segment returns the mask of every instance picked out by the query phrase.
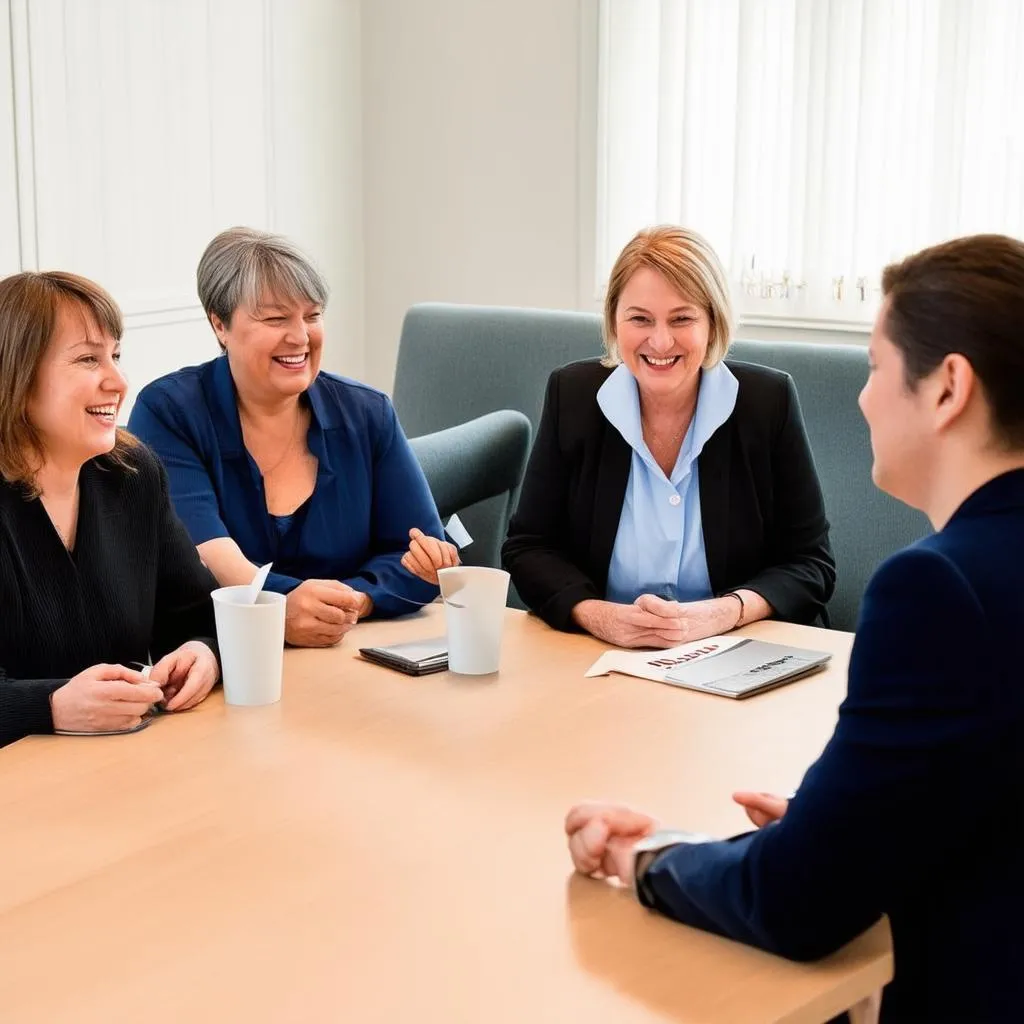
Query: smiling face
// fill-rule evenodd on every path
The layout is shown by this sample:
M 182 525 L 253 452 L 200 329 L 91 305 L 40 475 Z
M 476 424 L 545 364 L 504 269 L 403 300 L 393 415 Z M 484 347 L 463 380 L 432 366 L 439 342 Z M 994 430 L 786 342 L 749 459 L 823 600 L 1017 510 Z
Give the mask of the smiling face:
M 707 353 L 710 334 L 709 314 L 701 306 L 675 289 L 663 275 L 648 267 L 641 267 L 628 280 L 622 290 L 615 314 L 615 335 L 621 360 L 636 379 L 642 396 L 664 398 L 685 394 L 694 387 Z
M 75 301 L 65 301 L 60 305 L 51 341 L 39 365 L 26 408 L 28 417 L 41 442 L 47 459 L 78 465 L 115 448 L 118 414 L 127 390 L 127 382 L 119 367 L 120 342 L 102 329 L 90 311 Z
M 286 298 L 265 294 L 255 308 L 240 306 L 234 312 L 228 325 L 213 313 L 210 321 L 227 354 L 233 378 L 241 396 L 255 402 L 269 404 L 300 394 L 308 389 L 319 372 L 323 345 L 322 305 L 304 298 Z

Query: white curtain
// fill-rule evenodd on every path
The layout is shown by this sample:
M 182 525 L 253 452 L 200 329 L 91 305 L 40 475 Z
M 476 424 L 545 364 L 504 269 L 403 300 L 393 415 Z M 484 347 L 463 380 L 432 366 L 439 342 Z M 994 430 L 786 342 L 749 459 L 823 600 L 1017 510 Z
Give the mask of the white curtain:
M 933 242 L 969 232 L 994 231 L 1024 237 L 1024 0 L 602 0 L 599 108 L 597 279 L 602 284 L 619 249 L 642 225 L 675 221 L 707 235 L 730 271 L 740 312 L 796 319 L 870 320 L 877 303 L 879 274 L 886 263 Z

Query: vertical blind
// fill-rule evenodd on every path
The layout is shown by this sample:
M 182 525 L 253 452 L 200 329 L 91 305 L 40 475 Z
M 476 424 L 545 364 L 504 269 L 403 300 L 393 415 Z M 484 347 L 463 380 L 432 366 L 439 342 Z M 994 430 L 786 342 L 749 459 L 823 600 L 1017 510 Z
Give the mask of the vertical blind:
M 705 233 L 729 269 L 741 313 L 796 319 L 861 322 L 870 320 L 877 305 L 880 272 L 885 264 L 921 247 L 957 235 L 990 230 L 1024 237 L 1024 0 L 601 0 L 596 278 L 601 286 L 620 247 L 643 225 L 677 222 Z

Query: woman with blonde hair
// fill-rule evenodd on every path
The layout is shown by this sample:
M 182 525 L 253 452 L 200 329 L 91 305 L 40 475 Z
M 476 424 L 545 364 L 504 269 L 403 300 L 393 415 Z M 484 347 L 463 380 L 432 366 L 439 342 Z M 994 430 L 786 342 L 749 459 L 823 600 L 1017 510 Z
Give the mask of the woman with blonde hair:
M 792 378 L 782 372 L 749 364 L 724 362 L 733 328 L 726 276 L 716 255 L 700 234 L 677 227 L 664 226 L 639 232 L 624 248 L 612 271 L 604 305 L 605 360 L 569 364 L 551 375 L 537 437 L 502 559 L 525 603 L 555 629 L 581 629 L 617 646 L 668 647 L 720 633 L 769 616 L 805 623 L 823 621 L 836 576 L 822 498 Z
M 122 317 L 112 298 L 96 284 L 70 273 L 22 273 L 0 281 L 0 609 L 0 746 L 37 733 L 129 731 L 142 725 L 152 705 L 165 702 L 169 711 L 194 706 L 208 694 L 220 675 L 212 638 L 215 629 L 211 592 L 216 583 L 204 568 L 170 502 L 166 478 L 156 457 L 115 425 L 128 386 L 119 368 Z M 132 663 L 148 664 L 151 656 L 157 660 L 146 678 Z

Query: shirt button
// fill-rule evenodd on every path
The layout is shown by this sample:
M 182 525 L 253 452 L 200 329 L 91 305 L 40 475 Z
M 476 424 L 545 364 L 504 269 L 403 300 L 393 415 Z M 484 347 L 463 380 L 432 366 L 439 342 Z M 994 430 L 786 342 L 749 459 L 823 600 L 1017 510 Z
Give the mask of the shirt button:
M 677 494 L 673 494 L 669 499 L 669 503 L 673 506 L 678 506 L 681 501 L 681 497 Z

